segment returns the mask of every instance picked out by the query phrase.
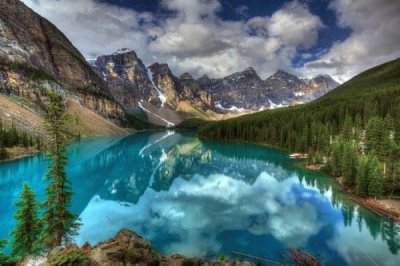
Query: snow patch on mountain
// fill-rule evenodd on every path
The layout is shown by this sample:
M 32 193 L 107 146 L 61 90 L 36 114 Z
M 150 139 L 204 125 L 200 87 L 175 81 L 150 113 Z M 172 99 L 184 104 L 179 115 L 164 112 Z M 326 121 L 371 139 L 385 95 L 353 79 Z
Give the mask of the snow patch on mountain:
M 147 149 L 163 140 L 169 137 L 170 136 L 175 134 L 175 131 L 171 130 L 168 130 L 166 133 L 159 138 L 154 141 L 151 142 L 144 146 L 139 152 L 139 156 L 142 156 L 143 158 L 143 152 Z M 150 154 L 149 156 L 151 156 Z
M 162 153 L 160 157 L 158 165 L 156 167 L 152 173 L 150 177 L 149 186 L 150 188 L 153 184 L 154 182 L 154 179 L 155 175 L 164 162 L 168 159 L 168 155 L 165 153 L 164 149 L 161 149 Z
M 270 105 L 269 109 L 273 109 L 285 107 L 289 106 L 284 100 L 282 103 L 278 104 L 273 103 L 269 98 L 268 101 Z
M 220 102 L 218 102 L 215 104 L 215 108 L 216 107 L 222 110 L 234 112 L 248 112 L 248 110 L 243 108 L 239 108 L 235 106 L 232 106 L 228 108 L 223 107 Z
M 175 124 L 169 121 L 154 113 L 149 110 L 143 106 L 142 102 L 139 102 L 138 104 L 141 109 L 146 112 L 158 118 L 167 124 L 167 127 L 175 126 Z
M 294 94 L 297 98 L 298 97 L 300 96 L 300 97 L 305 95 L 305 93 L 300 91 L 298 92 L 294 92 Z
M 147 74 L 148 72 L 148 77 L 151 82 L 153 86 L 157 92 L 159 96 L 159 98 L 161 102 L 161 107 L 164 107 L 167 100 L 167 98 L 165 96 L 154 82 L 153 78 L 151 77 L 149 73 L 151 73 L 151 70 L 150 69 L 146 69 L 148 70 Z
M 124 53 L 132 52 L 132 50 L 128 48 L 122 48 L 120 50 L 119 48 L 116 52 L 112 53 L 115 55 L 120 54 L 126 54 Z

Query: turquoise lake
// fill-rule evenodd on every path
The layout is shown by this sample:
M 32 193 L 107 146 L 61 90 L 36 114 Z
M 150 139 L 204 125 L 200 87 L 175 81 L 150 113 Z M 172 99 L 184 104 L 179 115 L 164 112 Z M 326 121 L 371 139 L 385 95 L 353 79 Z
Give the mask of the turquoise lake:
M 67 171 L 73 186 L 74 194 L 71 210 L 80 216 L 83 225 L 76 239 L 78 246 L 87 241 L 93 244 L 113 236 L 120 228 L 127 228 L 135 231 L 152 242 L 158 251 L 166 254 L 179 253 L 190 256 L 201 256 L 215 258 L 222 254 L 233 258 L 232 250 L 280 262 L 284 257 L 289 243 L 314 254 L 325 265 L 400 265 L 400 224 L 376 215 L 352 202 L 346 195 L 340 192 L 333 178 L 297 167 L 285 152 L 248 144 L 205 142 L 199 140 L 194 132 L 171 131 L 146 132 L 122 137 L 106 137 L 90 139 L 69 146 L 68 154 L 69 162 Z M 28 182 L 38 194 L 39 199 L 43 200 L 46 183 L 43 179 L 46 169 L 46 157 L 42 154 L 29 158 L 0 164 L 0 238 L 7 238 L 14 225 L 13 217 L 15 210 L 14 203 L 24 181 Z

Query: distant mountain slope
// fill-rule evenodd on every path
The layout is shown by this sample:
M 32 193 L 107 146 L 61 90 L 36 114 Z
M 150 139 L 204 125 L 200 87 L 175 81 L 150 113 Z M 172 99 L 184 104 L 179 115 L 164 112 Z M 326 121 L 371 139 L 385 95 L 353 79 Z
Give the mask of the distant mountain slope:
M 204 138 L 231 140 L 241 140 L 266 143 L 291 150 L 307 150 L 307 144 L 317 135 L 316 128 L 322 128 L 329 135 L 337 135 L 344 126 L 345 118 L 348 117 L 355 121 L 359 118 L 364 126 L 370 117 L 376 116 L 383 117 L 389 115 L 394 119 L 397 132 L 400 132 L 400 58 L 384 64 L 370 69 L 360 74 L 318 99 L 307 104 L 261 112 L 215 123 L 210 123 L 200 129 L 199 135 Z
M 249 67 L 243 71 L 235 73 L 221 79 L 211 79 L 206 76 L 202 77 L 198 80 L 202 89 L 210 93 L 214 99 L 216 105 L 220 110 L 233 111 L 247 111 L 245 110 L 255 111 L 293 105 L 308 102 L 319 97 L 338 86 L 339 84 L 327 75 L 321 75 L 311 79 L 301 79 L 282 70 L 278 70 L 276 73 L 265 80 L 262 80 L 253 68 Z

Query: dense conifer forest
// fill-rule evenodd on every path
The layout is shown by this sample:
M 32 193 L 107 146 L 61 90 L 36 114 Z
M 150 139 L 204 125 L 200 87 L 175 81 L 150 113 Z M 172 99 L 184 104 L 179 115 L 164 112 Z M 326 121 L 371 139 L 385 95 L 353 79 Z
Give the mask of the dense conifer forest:
M 353 190 L 360 196 L 371 196 L 376 197 L 400 194 L 400 58 L 365 71 L 319 99 L 307 104 L 261 112 L 232 119 L 210 123 L 200 128 L 199 136 L 204 139 L 212 139 L 261 143 L 286 149 L 290 151 L 309 153 L 309 164 L 318 164 L 323 165 L 323 170 L 336 177 L 343 177 L 343 184 Z
M 17 146 L 27 147 L 31 147 L 37 145 L 39 149 L 40 147 L 40 140 L 39 138 L 35 138 L 35 139 L 30 135 L 25 132 L 18 131 L 14 124 L 10 128 L 6 128 L 3 124 L 2 120 L 0 118 L 0 160 L 5 160 L 9 158 L 9 155 L 6 149 L 7 148 L 11 148 Z

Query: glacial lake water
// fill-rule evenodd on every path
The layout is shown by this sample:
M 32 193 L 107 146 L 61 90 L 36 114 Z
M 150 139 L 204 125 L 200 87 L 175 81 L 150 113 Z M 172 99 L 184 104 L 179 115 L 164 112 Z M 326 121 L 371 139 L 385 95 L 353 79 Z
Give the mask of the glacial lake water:
M 215 258 L 222 254 L 233 258 L 232 250 L 276 261 L 282 261 L 290 244 L 314 254 L 325 265 L 400 265 L 400 225 L 385 218 L 376 215 L 352 202 L 345 194 L 341 193 L 331 177 L 296 167 L 295 163 L 285 152 L 248 144 L 205 142 L 199 140 L 194 132 L 176 131 L 160 131 L 139 133 L 122 137 L 106 137 L 90 139 L 69 146 L 68 153 L 69 163 L 67 171 L 73 186 L 74 194 L 71 210 L 80 216 L 83 225 L 76 239 L 77 244 L 82 245 L 86 240 L 93 244 L 111 237 L 121 228 L 131 229 L 150 240 L 158 251 L 166 254 L 179 253 L 191 256 L 201 256 Z M 0 164 L 0 239 L 8 237 L 14 225 L 13 217 L 15 210 L 14 203 L 24 181 L 28 182 L 37 193 L 39 199 L 43 200 L 46 183 L 42 178 L 46 170 L 45 155 Z

